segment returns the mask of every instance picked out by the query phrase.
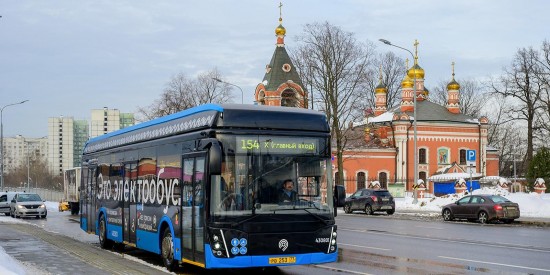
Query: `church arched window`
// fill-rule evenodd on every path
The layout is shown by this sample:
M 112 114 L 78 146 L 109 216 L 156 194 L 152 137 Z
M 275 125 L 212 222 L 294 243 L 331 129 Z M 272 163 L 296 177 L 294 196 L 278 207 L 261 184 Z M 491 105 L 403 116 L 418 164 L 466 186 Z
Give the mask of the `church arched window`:
M 386 189 L 387 187 L 387 173 L 385 172 L 380 172 L 379 175 L 379 180 L 381 188 L 382 188 Z
M 419 151 L 419 156 L 418 154 L 419 159 L 419 163 L 421 164 L 425 164 L 427 163 L 426 156 L 426 149 L 424 148 L 420 148 Z
M 364 189 L 365 187 L 366 180 L 366 176 L 364 172 L 358 172 L 357 175 L 357 190 Z
M 281 106 L 292 107 L 299 107 L 299 102 L 296 96 L 296 92 L 292 90 L 285 90 L 281 95 Z

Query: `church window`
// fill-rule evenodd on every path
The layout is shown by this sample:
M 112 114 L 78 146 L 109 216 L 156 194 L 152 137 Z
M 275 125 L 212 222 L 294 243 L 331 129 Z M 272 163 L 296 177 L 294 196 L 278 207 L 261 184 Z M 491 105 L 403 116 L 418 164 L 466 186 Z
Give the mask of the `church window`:
M 420 148 L 419 151 L 419 156 L 418 154 L 419 159 L 419 163 L 421 164 L 425 164 L 427 163 L 426 156 L 426 149 L 424 148 Z
M 381 172 L 380 171 L 379 176 L 380 187 L 386 189 L 387 187 L 387 173 L 385 172 Z
M 357 175 L 357 190 L 362 189 L 366 188 L 365 187 L 366 180 L 366 176 L 364 172 L 358 172 Z
M 460 159 L 459 162 L 460 160 L 460 165 L 466 165 L 466 151 L 465 149 L 461 149 L 459 152 Z
M 422 171 L 423 172 L 419 172 L 419 174 L 418 178 L 424 180 L 422 181 L 426 182 L 427 176 L 426 172 Z
M 282 69 L 283 71 L 288 73 L 289 71 L 290 73 L 291 67 L 289 64 L 285 63 L 282 67 Z
M 299 107 L 299 102 L 297 98 L 296 99 L 296 94 L 294 91 L 290 90 L 285 90 L 281 95 L 281 106 L 292 107 Z

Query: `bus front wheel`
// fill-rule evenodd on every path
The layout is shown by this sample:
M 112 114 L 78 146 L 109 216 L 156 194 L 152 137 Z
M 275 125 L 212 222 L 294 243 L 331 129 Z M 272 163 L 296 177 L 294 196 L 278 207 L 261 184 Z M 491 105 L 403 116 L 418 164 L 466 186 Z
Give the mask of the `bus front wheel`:
M 174 259 L 174 254 L 173 239 L 171 233 L 170 228 L 166 227 L 164 231 L 162 240 L 161 245 L 161 255 L 164 265 L 169 271 L 173 271 L 176 265 L 176 261 Z

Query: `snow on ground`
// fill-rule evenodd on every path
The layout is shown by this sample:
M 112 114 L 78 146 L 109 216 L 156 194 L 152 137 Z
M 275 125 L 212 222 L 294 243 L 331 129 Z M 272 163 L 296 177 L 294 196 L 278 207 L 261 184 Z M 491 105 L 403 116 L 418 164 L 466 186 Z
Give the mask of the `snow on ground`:
M 474 190 L 472 194 L 489 194 L 502 195 L 510 200 L 519 204 L 522 217 L 541 218 L 550 218 L 550 194 L 524 193 L 510 193 L 506 190 L 498 188 L 483 188 L 478 190 Z M 453 203 L 465 195 L 450 194 L 442 197 L 424 198 L 419 198 L 418 203 L 413 204 L 413 198 L 409 196 L 405 198 L 396 198 L 396 212 L 402 211 L 421 212 L 429 213 L 433 215 L 438 215 L 443 205 Z M 6 253 L 0 245 L 0 274 L 13 275 L 34 274 L 33 269 L 23 265 L 18 261 L 14 259 Z M 27 223 L 24 220 L 11 218 L 10 216 L 0 216 L 0 223 Z M 45 203 L 49 212 L 54 211 L 58 211 L 58 202 L 52 202 L 48 201 Z
M 474 190 L 472 194 L 489 194 L 500 195 L 510 200 L 519 204 L 521 215 L 521 217 L 542 218 L 550 218 L 550 194 L 524 193 L 511 193 L 504 189 L 498 188 L 481 188 L 483 189 Z M 453 203 L 465 195 L 451 194 L 442 197 L 424 198 L 419 198 L 417 204 L 413 204 L 413 198 L 409 196 L 405 198 L 396 198 L 396 211 L 405 210 L 423 212 L 440 212 L 442 207 L 442 206 Z

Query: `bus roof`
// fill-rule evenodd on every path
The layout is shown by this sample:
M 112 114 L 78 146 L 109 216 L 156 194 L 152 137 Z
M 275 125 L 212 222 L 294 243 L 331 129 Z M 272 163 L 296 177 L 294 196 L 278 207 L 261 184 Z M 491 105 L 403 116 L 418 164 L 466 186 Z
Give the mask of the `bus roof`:
M 209 128 L 219 129 L 228 128 L 295 130 L 323 132 L 330 132 L 325 114 L 318 111 L 300 108 L 258 105 L 232 104 L 205 104 L 162 117 L 138 124 L 100 136 L 91 139 L 85 144 L 84 153 L 88 153 L 114 147 L 173 135 L 188 132 Z

